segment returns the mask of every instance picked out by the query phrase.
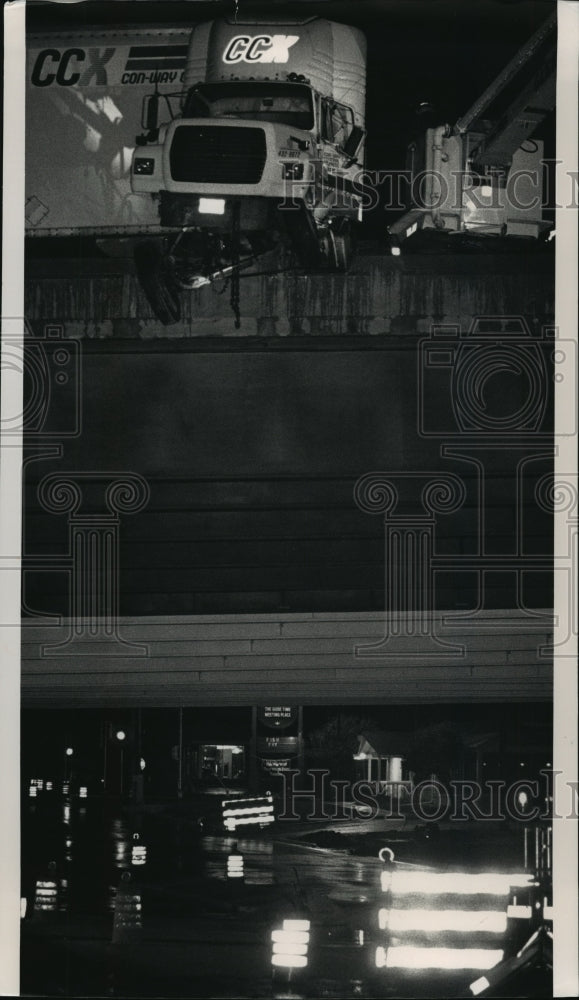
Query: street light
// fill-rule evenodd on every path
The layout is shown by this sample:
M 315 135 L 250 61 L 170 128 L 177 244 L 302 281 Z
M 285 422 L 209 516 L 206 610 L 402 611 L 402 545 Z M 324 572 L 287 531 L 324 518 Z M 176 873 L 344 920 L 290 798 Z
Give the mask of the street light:
M 123 743 L 126 737 L 125 731 L 121 729 L 116 731 L 116 738 L 120 744 L 120 794 L 122 798 L 124 788 L 124 748 Z
M 64 774 L 64 782 L 68 781 L 70 777 L 70 770 L 68 762 L 72 757 L 74 753 L 74 749 L 70 746 L 66 746 L 65 751 Z

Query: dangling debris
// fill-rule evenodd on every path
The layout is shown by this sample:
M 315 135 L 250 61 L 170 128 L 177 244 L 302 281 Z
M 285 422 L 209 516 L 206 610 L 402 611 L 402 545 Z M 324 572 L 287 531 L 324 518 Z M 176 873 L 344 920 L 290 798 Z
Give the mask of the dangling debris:
M 231 242 L 231 254 L 232 266 L 230 298 L 231 307 L 235 317 L 235 328 L 239 329 L 241 325 L 240 310 L 239 304 L 240 300 L 240 279 L 239 275 L 240 261 L 240 205 L 237 201 L 233 207 L 233 220 Z

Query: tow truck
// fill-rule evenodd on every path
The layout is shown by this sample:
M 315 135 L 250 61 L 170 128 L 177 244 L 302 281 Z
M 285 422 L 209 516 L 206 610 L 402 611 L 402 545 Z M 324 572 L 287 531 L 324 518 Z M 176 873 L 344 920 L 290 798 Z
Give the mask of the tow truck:
M 533 135 L 555 106 L 556 86 L 556 18 L 554 14 L 547 19 L 467 111 L 453 126 L 446 124 L 427 129 L 421 139 L 410 144 L 407 151 L 407 176 L 409 180 L 407 210 L 388 230 L 390 251 L 397 256 L 404 242 L 427 230 L 448 234 L 458 250 L 461 237 L 525 237 L 537 240 L 549 235 L 552 224 L 544 219 L 544 143 Z

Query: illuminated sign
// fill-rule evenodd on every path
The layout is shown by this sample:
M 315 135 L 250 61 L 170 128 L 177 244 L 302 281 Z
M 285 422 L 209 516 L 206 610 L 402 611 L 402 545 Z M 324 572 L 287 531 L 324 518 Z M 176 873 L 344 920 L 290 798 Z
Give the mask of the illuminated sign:
M 378 969 L 407 969 L 490 970 L 504 959 L 504 950 L 496 946 L 507 931 L 512 907 L 506 908 L 502 901 L 516 887 L 522 888 L 531 884 L 534 878 L 526 873 L 427 871 L 387 868 L 381 874 L 381 885 L 389 904 L 378 911 L 378 929 L 386 934 L 386 942 L 375 951 L 375 964 Z
M 36 882 L 34 906 L 35 911 L 41 911 L 56 912 L 58 904 L 58 889 L 55 881 L 51 880 L 39 880 Z
M 147 850 L 145 845 L 140 845 L 136 844 L 132 847 L 131 858 L 131 863 L 135 866 L 141 866 L 146 864 L 147 856 Z
M 234 831 L 238 826 L 253 825 L 265 826 L 275 821 L 274 812 L 273 797 L 268 794 L 260 797 L 241 799 L 231 799 L 222 800 L 222 817 L 225 828 L 230 831 Z
M 499 873 L 431 872 L 398 870 L 393 872 L 385 871 L 381 873 L 381 882 L 382 890 L 394 894 L 431 895 L 439 894 L 508 896 L 511 888 L 529 886 L 533 881 L 533 877 L 525 873 L 504 874 Z
M 277 775 L 285 773 L 292 769 L 292 762 L 290 758 L 263 758 L 261 761 L 261 766 L 264 771 L 271 775 Z
M 275 930 L 271 932 L 272 946 L 272 965 L 288 969 L 305 968 L 308 963 L 308 951 L 310 939 L 310 920 L 284 919 L 282 929 Z
M 238 35 L 231 39 L 223 54 L 223 61 L 231 65 L 242 61 L 250 63 L 287 63 L 289 59 L 289 49 L 299 40 L 299 36 L 278 34 L 274 35 L 263 34 L 254 36 L 244 35 Z
M 474 933 L 503 934 L 507 928 L 507 912 L 495 910 L 484 910 L 444 909 L 405 908 L 394 910 L 380 909 L 378 916 L 380 929 L 398 933 L 414 931 L 424 933 L 439 933 L 443 931 L 451 931 L 459 933 Z
M 233 853 L 227 857 L 227 879 L 233 879 L 244 878 L 244 857 L 239 853 Z
M 487 970 L 492 968 L 502 960 L 504 954 L 503 950 L 406 946 L 388 947 L 377 947 L 375 959 L 377 968 L 430 969 L 468 970 L 473 969 Z
M 258 717 L 261 724 L 269 728 L 286 728 L 291 725 L 296 721 L 298 712 L 297 708 L 290 706 L 266 706 L 258 710 Z
M 274 754 L 294 755 L 298 753 L 298 737 L 294 736 L 286 737 L 268 736 L 266 737 L 258 737 L 257 742 L 257 753 Z

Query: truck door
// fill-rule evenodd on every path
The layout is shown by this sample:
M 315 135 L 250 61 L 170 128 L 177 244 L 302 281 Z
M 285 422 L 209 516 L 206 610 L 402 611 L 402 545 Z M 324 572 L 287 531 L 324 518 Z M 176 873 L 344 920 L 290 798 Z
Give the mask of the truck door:
M 330 143 L 340 150 L 344 147 L 350 135 L 354 125 L 354 118 L 352 110 L 346 106 L 325 98 L 322 103 L 322 140 Z

